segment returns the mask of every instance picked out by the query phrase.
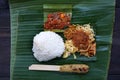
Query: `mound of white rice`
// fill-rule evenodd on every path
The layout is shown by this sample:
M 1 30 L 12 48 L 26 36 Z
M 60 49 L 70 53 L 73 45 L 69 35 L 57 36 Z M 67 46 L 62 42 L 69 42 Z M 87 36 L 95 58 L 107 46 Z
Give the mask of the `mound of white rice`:
M 33 46 L 32 50 L 34 53 L 34 57 L 39 61 L 47 61 L 53 59 L 57 57 L 61 57 L 61 56 L 63 53 L 65 48 L 63 40 L 61 37 L 62 36 L 60 36 L 54 32 L 48 31 L 44 31 L 46 32 L 41 32 L 34 37 L 33 42 Z

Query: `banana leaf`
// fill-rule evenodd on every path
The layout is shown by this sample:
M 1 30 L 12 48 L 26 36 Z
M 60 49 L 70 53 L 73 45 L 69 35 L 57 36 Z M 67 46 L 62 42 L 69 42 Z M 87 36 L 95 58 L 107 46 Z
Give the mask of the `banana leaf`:
M 11 62 L 10 79 L 13 80 L 67 80 L 65 79 L 74 80 L 106 80 L 109 67 L 112 38 L 113 27 L 114 17 L 114 10 L 115 5 L 114 0 L 56 0 L 9 0 L 10 4 L 11 30 Z M 64 4 L 63 8 L 65 7 L 71 9 L 68 12 L 72 13 L 71 22 L 73 24 L 83 24 L 90 23 L 93 27 L 94 31 L 95 29 L 96 37 L 97 49 L 96 56 L 91 58 L 81 57 L 76 60 L 73 60 L 72 56 L 66 59 L 58 58 L 55 59 L 47 62 L 39 62 L 34 58 L 32 50 L 33 37 L 39 32 L 44 30 L 44 18 L 45 14 L 44 5 L 46 5 L 47 4 L 60 5 Z M 29 71 L 28 68 L 31 64 L 47 64 L 54 65 L 71 64 L 75 64 L 73 63 L 79 64 L 81 63 L 89 65 L 90 69 L 90 70 L 87 74 L 81 75 L 82 74 L 68 73 L 53 72 L 43 71 Z M 57 7 L 51 7 L 55 9 L 61 8 L 59 6 Z M 57 32 L 62 36 L 63 36 L 62 33 Z M 72 7 L 67 6 L 72 4 Z

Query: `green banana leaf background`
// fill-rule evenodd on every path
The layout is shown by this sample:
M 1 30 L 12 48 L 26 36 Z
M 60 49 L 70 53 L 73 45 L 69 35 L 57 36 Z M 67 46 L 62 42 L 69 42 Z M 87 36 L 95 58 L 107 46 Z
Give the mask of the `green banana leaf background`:
M 106 80 L 109 67 L 112 38 L 113 27 L 114 19 L 115 1 L 113 0 L 9 0 L 10 4 L 11 30 L 11 65 L 10 76 L 11 80 Z M 90 58 L 82 57 L 78 57 L 78 59 L 74 60 L 72 56 L 67 59 L 58 58 L 47 62 L 39 62 L 34 58 L 32 50 L 33 38 L 35 35 L 42 31 L 44 31 L 44 22 L 45 16 L 44 14 L 46 10 L 42 7 L 46 4 L 50 4 L 50 5 L 54 4 L 63 5 L 63 3 L 66 10 L 69 7 L 70 10 L 66 12 L 72 13 L 71 22 L 73 24 L 85 24 L 89 23 L 92 25 L 95 32 L 96 36 L 97 49 L 96 56 Z M 65 73 L 56 72 L 40 71 L 29 71 L 28 68 L 31 64 L 44 64 L 57 65 L 68 64 L 72 64 L 74 63 L 78 64 L 83 63 L 89 65 L 90 69 L 88 73 L 86 74 Z M 57 33 L 63 36 L 63 34 L 59 32 Z M 61 10 L 61 6 L 58 7 L 60 11 Z M 67 6 L 68 5 L 72 5 L 72 7 Z M 55 6 L 51 7 L 54 8 L 54 7 Z

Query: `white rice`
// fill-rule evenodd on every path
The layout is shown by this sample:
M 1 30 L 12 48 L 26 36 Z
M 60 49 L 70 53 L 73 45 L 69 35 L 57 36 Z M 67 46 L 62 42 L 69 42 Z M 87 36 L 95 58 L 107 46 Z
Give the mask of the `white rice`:
M 61 57 L 61 56 L 63 53 L 65 48 L 64 43 L 64 42 L 61 36 L 60 36 L 54 32 L 48 31 L 44 31 L 46 32 L 41 32 L 34 37 L 33 42 L 33 46 L 32 51 L 35 53 L 33 54 L 35 58 L 39 61 L 47 61 L 53 59 L 57 57 Z

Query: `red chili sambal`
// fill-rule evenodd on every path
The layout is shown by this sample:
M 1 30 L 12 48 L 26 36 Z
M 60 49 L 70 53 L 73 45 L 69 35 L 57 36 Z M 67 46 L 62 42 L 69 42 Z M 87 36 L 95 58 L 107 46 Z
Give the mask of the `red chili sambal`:
M 66 26 L 70 25 L 70 21 L 71 21 L 70 15 L 62 12 L 56 12 L 48 14 L 47 19 L 47 20 L 44 25 L 44 28 L 47 29 L 62 29 Z

